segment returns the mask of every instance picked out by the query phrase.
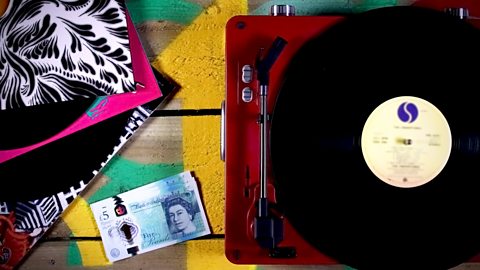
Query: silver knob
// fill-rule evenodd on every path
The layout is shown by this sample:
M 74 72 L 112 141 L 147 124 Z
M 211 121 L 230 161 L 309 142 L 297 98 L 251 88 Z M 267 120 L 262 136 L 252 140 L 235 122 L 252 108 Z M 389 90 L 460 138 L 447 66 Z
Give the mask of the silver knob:
M 294 16 L 295 14 L 295 7 L 291 5 L 272 5 L 270 11 L 270 15 L 275 16 Z
M 459 18 L 460 19 L 466 19 L 470 16 L 469 15 L 468 9 L 464 8 L 445 8 L 444 12 L 445 11 L 448 14 Z

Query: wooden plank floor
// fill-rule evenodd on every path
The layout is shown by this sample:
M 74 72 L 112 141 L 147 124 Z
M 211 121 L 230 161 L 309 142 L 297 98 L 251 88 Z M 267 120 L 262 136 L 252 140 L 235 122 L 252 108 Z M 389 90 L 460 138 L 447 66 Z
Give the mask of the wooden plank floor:
M 224 97 L 224 48 L 223 31 L 226 20 L 232 16 L 242 14 L 265 14 L 270 5 L 285 3 L 275 0 L 127 0 L 127 6 L 131 11 L 139 34 L 150 61 L 156 68 L 170 76 L 182 87 L 167 106 L 163 107 L 140 128 L 112 162 L 107 172 L 102 171 L 76 202 L 31 252 L 18 269 L 90 269 L 94 270 L 113 269 L 131 270 L 136 269 L 203 269 L 221 270 L 226 269 L 315 269 L 332 270 L 349 269 L 342 265 L 318 266 L 277 266 L 234 265 L 227 261 L 223 253 L 224 222 L 224 186 L 223 163 L 220 159 L 220 105 Z M 202 198 L 212 230 L 212 235 L 153 251 L 111 264 L 106 261 L 98 231 L 88 211 L 89 201 L 113 192 L 124 191 L 142 182 L 115 182 L 121 177 L 121 173 L 128 174 L 133 172 L 146 179 L 177 171 L 192 170 L 201 184 Z M 374 1 L 295 0 L 299 13 L 310 14 L 326 11 L 340 11 L 362 10 L 384 5 L 405 4 L 411 1 L 380 0 Z M 480 264 L 462 264 L 455 270 L 480 269 Z M 125 172 L 124 168 L 130 168 L 130 172 Z

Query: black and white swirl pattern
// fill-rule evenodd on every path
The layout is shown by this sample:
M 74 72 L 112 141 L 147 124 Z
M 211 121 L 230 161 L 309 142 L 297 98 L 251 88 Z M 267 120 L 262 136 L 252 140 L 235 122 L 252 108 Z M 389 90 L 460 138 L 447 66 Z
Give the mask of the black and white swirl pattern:
M 11 0 L 5 15 L 0 16 L 0 109 L 3 110 L 90 97 L 128 92 L 135 90 L 129 45 L 128 33 L 125 15 L 125 3 L 121 0 Z

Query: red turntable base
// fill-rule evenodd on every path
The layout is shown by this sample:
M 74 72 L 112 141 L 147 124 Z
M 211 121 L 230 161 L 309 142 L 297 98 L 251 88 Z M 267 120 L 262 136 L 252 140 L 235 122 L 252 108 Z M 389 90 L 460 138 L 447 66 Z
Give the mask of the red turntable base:
M 237 16 L 230 19 L 226 27 L 226 98 L 222 108 L 222 155 L 225 162 L 226 192 L 225 256 L 234 264 L 344 264 L 361 269 L 424 267 L 443 269 L 463 263 L 480 261 L 480 223 L 465 217 L 480 207 L 476 199 L 480 193 L 480 175 L 475 166 L 480 160 L 480 128 L 472 124 L 479 116 L 475 109 L 476 101 L 468 96 L 478 76 L 466 66 L 470 62 L 480 61 L 479 5 L 472 1 L 420 1 L 409 7 L 389 7 L 358 14 L 338 16 Z M 370 115 L 384 108 L 378 104 L 411 97 L 426 106 L 432 102 L 448 121 L 445 134 L 434 130 L 426 135 L 440 141 L 428 145 L 448 144 L 447 159 L 433 175 L 423 177 L 426 183 L 409 183 L 414 166 L 417 175 L 425 173 L 430 156 L 415 150 L 417 160 L 424 158 L 410 167 L 400 183 L 387 184 L 389 177 L 382 178 L 382 172 L 368 161 L 362 143 L 362 129 Z M 404 106 L 405 114 L 398 110 L 398 118 L 409 125 L 426 110 L 412 101 Z M 412 139 L 402 137 L 400 148 L 410 147 Z M 441 94 L 441 87 L 454 88 L 458 83 L 461 89 Z M 427 123 L 410 129 L 425 130 L 431 126 Z M 377 140 L 387 141 L 387 136 L 379 136 Z M 421 141 L 414 138 L 413 145 Z M 406 48 L 406 53 L 396 53 Z

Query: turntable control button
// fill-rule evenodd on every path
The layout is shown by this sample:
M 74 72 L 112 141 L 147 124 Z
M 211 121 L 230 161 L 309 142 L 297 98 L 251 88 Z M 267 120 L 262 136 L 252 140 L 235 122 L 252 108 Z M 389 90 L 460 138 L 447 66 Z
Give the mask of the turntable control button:
M 251 102 L 253 99 L 253 92 L 249 87 L 245 87 L 242 91 L 242 100 L 245 102 Z
M 242 68 L 242 81 L 245 83 L 250 83 L 252 81 L 253 77 L 253 68 L 249 65 L 244 65 Z

